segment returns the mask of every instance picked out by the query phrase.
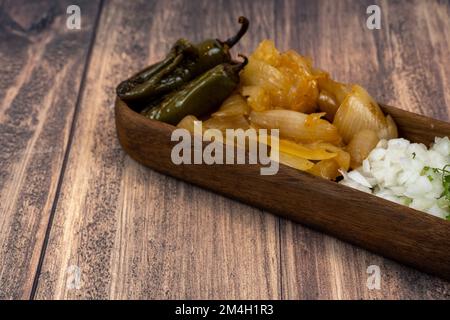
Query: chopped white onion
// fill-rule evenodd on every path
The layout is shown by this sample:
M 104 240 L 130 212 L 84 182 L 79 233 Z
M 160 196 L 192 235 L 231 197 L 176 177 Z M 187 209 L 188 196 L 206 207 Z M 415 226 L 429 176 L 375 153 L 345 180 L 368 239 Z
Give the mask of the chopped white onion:
M 362 166 L 350 172 L 342 172 L 344 178 L 340 183 L 378 196 L 400 204 L 407 205 L 412 208 L 423 211 L 438 217 L 445 218 L 450 214 L 450 209 L 447 201 L 441 197 L 443 191 L 442 174 L 426 168 L 436 168 L 441 169 L 450 163 L 450 138 L 435 138 L 435 144 L 428 150 L 424 144 L 411 143 L 405 139 L 381 140 L 376 147 L 363 162 Z

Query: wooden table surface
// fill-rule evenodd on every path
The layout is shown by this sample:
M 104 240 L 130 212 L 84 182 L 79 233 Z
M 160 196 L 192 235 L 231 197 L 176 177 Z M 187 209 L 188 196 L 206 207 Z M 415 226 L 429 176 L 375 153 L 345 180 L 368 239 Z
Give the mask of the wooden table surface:
M 176 298 L 269 299 L 369 299 L 450 298 L 450 283 L 417 271 L 333 238 L 259 210 L 157 173 L 134 162 L 121 150 L 116 137 L 113 112 L 114 88 L 121 79 L 162 57 L 177 38 L 186 37 L 197 42 L 206 37 L 227 37 L 237 30 L 236 18 L 243 14 L 251 20 L 251 29 L 234 52 L 250 53 L 263 38 L 273 39 L 281 50 L 292 48 L 314 58 L 315 65 L 330 71 L 338 80 L 362 84 L 381 102 L 444 120 L 450 121 L 450 1 L 296 1 L 292 0 L 236 1 L 185 0 L 167 1 L 73 0 L 51 1 L 0 0 L 0 299 Z M 381 7 L 381 30 L 369 30 L 366 26 L 366 7 L 374 3 Z M 68 30 L 66 8 L 72 4 L 80 5 L 82 18 L 80 30 Z M 370 291 L 366 284 L 369 265 L 378 265 L 381 271 L 381 288 Z M 73 286 L 74 274 L 80 281 Z

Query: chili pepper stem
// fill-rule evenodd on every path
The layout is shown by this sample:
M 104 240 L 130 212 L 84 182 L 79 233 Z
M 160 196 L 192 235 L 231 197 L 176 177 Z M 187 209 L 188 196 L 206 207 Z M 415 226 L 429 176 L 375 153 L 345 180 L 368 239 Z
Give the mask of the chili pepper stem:
M 234 46 L 242 37 L 247 31 L 249 26 L 249 21 L 246 17 L 242 16 L 240 16 L 238 21 L 242 26 L 236 35 L 230 38 L 223 42 L 219 40 L 219 41 L 222 45 L 226 45 L 230 48 Z
M 248 64 L 248 58 L 245 56 L 241 54 L 238 54 L 238 56 L 245 60 L 243 62 L 232 66 L 234 72 L 238 73 L 239 72 Z

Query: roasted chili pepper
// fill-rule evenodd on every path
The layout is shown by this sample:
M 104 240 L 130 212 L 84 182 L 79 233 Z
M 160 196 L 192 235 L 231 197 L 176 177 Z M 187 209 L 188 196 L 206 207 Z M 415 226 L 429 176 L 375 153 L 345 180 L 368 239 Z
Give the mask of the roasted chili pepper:
M 188 60 L 192 60 L 197 59 L 199 53 L 196 47 L 185 39 L 179 39 L 173 46 L 165 59 L 154 64 L 146 68 L 119 84 L 116 90 L 119 97 L 125 101 L 129 102 L 138 101 L 143 98 L 145 98 L 144 93 L 145 89 L 159 84 L 165 76 L 174 71 L 175 71 L 184 58 L 186 66 L 189 62 Z
M 117 86 L 117 93 L 120 98 L 133 106 L 138 106 L 148 105 L 149 101 L 154 98 L 168 93 L 180 87 L 187 82 L 219 64 L 231 61 L 229 49 L 235 45 L 247 31 L 249 23 L 245 17 L 240 17 L 239 22 L 242 26 L 238 33 L 224 42 L 217 39 L 206 40 L 194 46 L 186 40 L 182 39 L 178 40 L 165 59 L 147 68 Z
M 224 100 L 236 89 L 239 83 L 239 73 L 248 61 L 244 56 L 244 61 L 240 63 L 233 62 L 223 63 L 209 70 L 200 76 L 185 85 L 179 90 L 167 95 L 158 107 L 153 108 L 143 113 L 148 118 L 161 121 L 175 125 L 183 118 L 187 115 L 192 115 L 199 117 L 210 113 L 219 107 Z

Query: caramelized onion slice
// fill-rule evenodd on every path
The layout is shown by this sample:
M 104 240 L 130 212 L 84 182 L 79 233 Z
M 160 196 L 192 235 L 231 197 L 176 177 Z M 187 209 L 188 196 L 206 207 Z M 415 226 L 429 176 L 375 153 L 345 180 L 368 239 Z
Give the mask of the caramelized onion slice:
M 340 174 L 338 170 L 339 170 L 339 166 L 337 162 L 333 159 L 328 159 L 330 160 L 324 160 L 320 161 L 314 165 L 311 169 L 308 170 L 308 172 L 316 176 L 324 178 L 330 180 L 335 180 Z
M 283 138 L 292 139 L 296 141 L 307 143 L 321 141 L 337 144 L 341 143 L 341 138 L 336 127 L 327 121 L 320 118 L 325 114 L 306 114 L 289 110 L 269 110 L 261 112 L 251 111 L 249 118 L 252 124 L 260 128 L 275 129 L 279 129 L 280 136 Z
M 332 94 L 325 90 L 321 90 L 319 94 L 318 101 L 317 101 L 320 111 L 322 111 L 326 113 L 325 118 L 330 121 L 332 122 L 337 111 L 339 107 L 339 105 L 336 100 L 334 96 Z
M 249 128 L 249 124 L 246 118 L 242 115 L 236 115 L 232 116 L 216 117 L 211 117 L 211 118 L 203 122 L 203 130 L 212 129 L 217 129 L 223 131 L 221 132 L 226 132 L 226 129 L 241 129 L 246 130 Z
M 319 160 L 335 158 L 338 153 L 330 152 L 326 148 L 319 145 L 306 145 L 288 140 L 284 139 L 278 139 L 278 149 L 283 153 L 290 154 L 290 155 L 310 160 Z M 268 140 L 270 147 L 272 144 L 272 140 L 276 138 L 271 137 Z
M 341 148 L 331 144 L 329 143 L 319 142 L 317 143 L 313 143 L 309 145 L 312 147 L 318 147 L 337 154 L 335 158 L 332 159 L 338 164 L 340 169 L 346 170 L 347 172 L 350 166 L 350 161 L 351 159 L 350 154 Z
M 314 166 L 314 163 L 306 159 L 291 155 L 292 154 L 285 153 L 278 150 L 278 154 L 274 148 L 271 148 L 271 151 L 270 156 L 273 161 L 276 161 L 287 166 L 297 169 L 297 170 L 306 171 L 310 169 Z
M 250 112 L 250 108 L 247 103 L 244 97 L 239 94 L 234 94 L 227 98 L 218 110 L 210 116 L 215 117 L 222 117 L 231 116 L 248 115 Z
M 320 91 L 326 91 L 330 97 L 334 100 L 337 106 L 339 106 L 344 100 L 351 91 L 351 86 L 346 84 L 341 83 L 330 79 L 328 75 L 324 76 L 322 76 L 318 77 L 318 83 Z
M 350 142 L 347 146 L 347 150 L 350 154 L 351 158 L 350 167 L 353 169 L 357 168 L 362 165 L 363 160 L 367 158 L 370 152 L 375 148 L 379 141 L 378 133 L 374 131 L 365 129 L 359 132 L 354 135 Z
M 247 98 L 247 103 L 253 110 L 258 111 L 262 111 L 271 109 L 272 102 L 271 97 L 267 90 L 260 86 L 243 86 L 241 89 L 241 94 Z
M 378 133 L 379 138 L 388 140 L 390 139 L 394 139 L 398 138 L 398 131 L 396 123 L 390 115 L 386 115 L 386 122 L 387 126 L 381 129 Z
M 187 130 L 192 133 L 194 133 L 194 123 L 195 121 L 199 121 L 195 116 L 191 115 L 187 115 L 177 124 L 177 128 L 182 128 Z
M 354 85 L 351 91 L 344 100 L 336 113 L 333 124 L 338 128 L 339 132 L 343 138 L 345 143 L 349 143 L 355 134 L 365 129 L 373 130 L 378 133 L 382 129 L 387 127 L 387 122 L 385 117 L 379 106 L 367 92 L 367 91 L 358 85 Z

